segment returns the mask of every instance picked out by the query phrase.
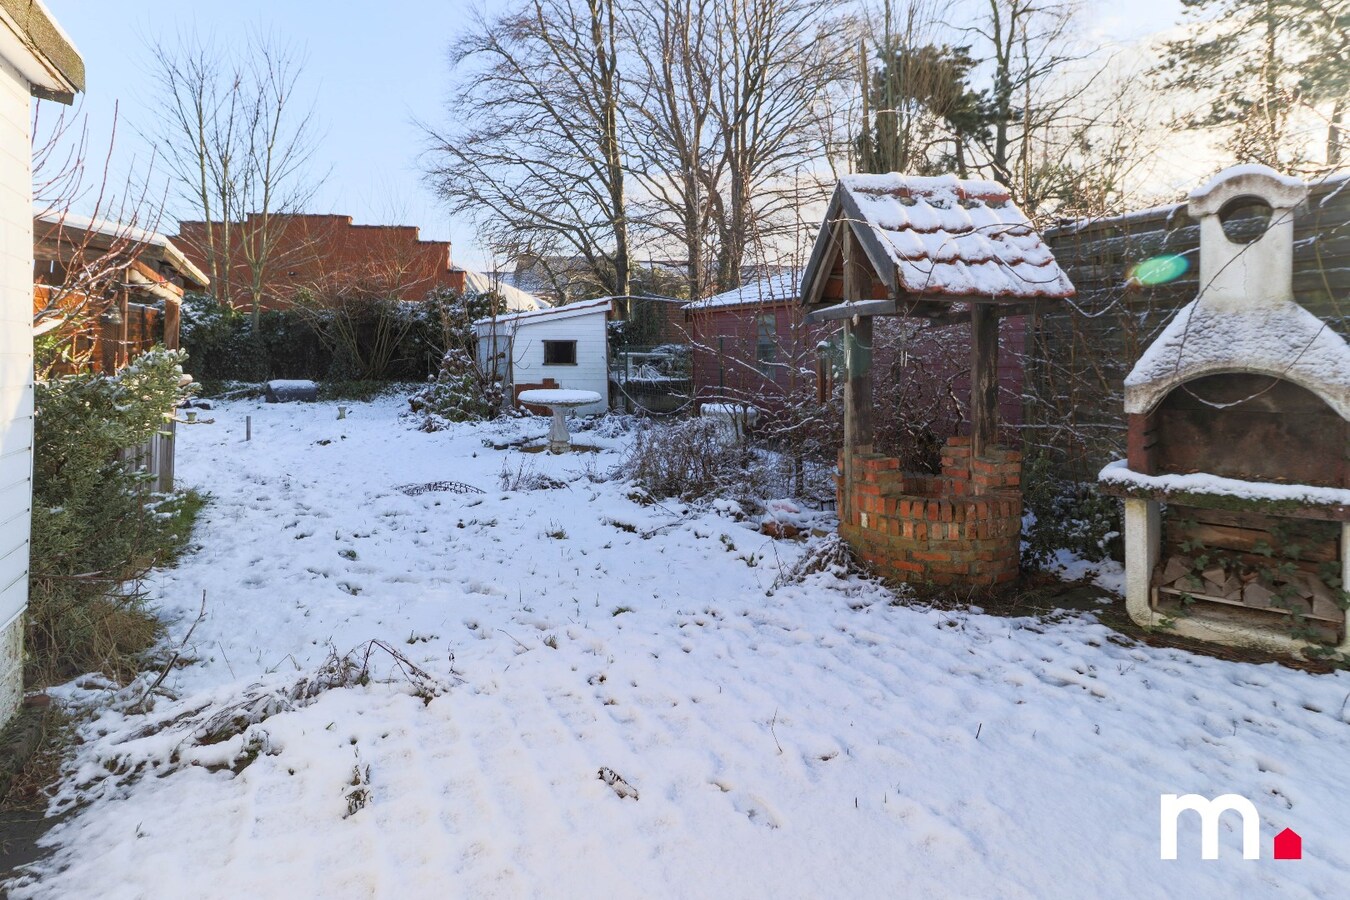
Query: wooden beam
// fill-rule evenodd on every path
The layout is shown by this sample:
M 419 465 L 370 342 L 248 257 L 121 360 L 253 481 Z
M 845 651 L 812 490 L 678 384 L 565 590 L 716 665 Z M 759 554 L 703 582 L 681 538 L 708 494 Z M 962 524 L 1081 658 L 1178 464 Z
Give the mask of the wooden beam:
M 874 441 L 871 360 L 873 340 L 873 319 L 869 316 L 862 316 L 855 320 L 847 320 L 845 327 L 845 350 L 847 365 L 847 380 L 845 390 L 845 443 L 850 452 L 870 453 Z
M 804 319 L 804 324 L 814 324 L 827 321 L 836 321 L 850 319 L 857 316 L 890 315 L 896 314 L 897 309 L 895 301 L 891 299 L 882 300 L 865 300 L 826 307 L 809 312 Z
M 166 299 L 164 317 L 162 322 L 163 326 L 163 343 L 166 349 L 175 350 L 180 348 L 181 318 L 181 300 L 172 300 Z
M 998 437 L 998 405 L 999 321 L 998 308 L 991 305 L 972 305 L 971 316 L 972 329 L 971 346 L 971 386 L 972 456 L 978 457 L 996 445 Z
M 845 320 L 845 356 L 847 380 L 845 394 L 845 443 L 850 452 L 870 452 L 873 441 L 871 355 L 873 340 L 873 323 L 870 314 L 860 313 Z M 846 302 L 861 308 L 863 286 L 870 283 L 863 265 L 863 254 L 852 229 L 848 228 L 842 248 L 844 265 L 844 294 Z

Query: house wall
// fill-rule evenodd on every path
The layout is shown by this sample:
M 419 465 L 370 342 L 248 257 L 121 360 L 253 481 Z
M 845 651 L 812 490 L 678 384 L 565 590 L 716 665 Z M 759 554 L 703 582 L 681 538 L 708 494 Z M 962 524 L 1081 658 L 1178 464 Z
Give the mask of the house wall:
M 525 319 L 497 324 L 499 339 L 505 337 L 511 340 L 511 383 L 517 390 L 543 386 L 549 378 L 561 389 L 594 391 L 604 398 L 600 403 L 577 408 L 581 414 L 602 413 L 608 409 L 609 398 L 607 312 L 602 308 L 589 313 L 570 316 L 542 316 L 536 319 Z M 576 365 L 544 365 L 544 340 L 576 340 Z M 479 326 L 480 346 L 482 336 L 492 326 Z
M 27 605 L 32 474 L 33 420 L 32 291 L 33 249 L 31 186 L 30 87 L 22 75 L 4 57 L 0 57 L 0 660 L 0 724 L 10 719 L 22 698 L 22 612 Z
M 264 298 L 260 306 L 266 310 L 286 309 L 295 293 L 303 288 L 321 297 L 348 291 L 386 295 L 405 301 L 422 301 L 433 289 L 465 290 L 465 272 L 452 266 L 450 241 L 422 240 L 417 226 L 354 225 L 349 215 L 286 215 L 271 217 L 269 227 L 276 243 L 263 273 Z M 259 216 L 251 215 L 245 223 L 232 225 L 229 232 L 233 248 L 229 273 L 222 273 L 231 302 L 238 308 L 249 308 L 251 273 L 242 250 L 243 235 L 261 227 Z M 205 221 L 182 221 L 173 241 L 190 261 L 211 276 L 207 255 L 209 231 Z M 216 252 L 223 256 L 224 227 L 215 225 Z M 218 297 L 224 293 L 219 285 L 215 287 Z

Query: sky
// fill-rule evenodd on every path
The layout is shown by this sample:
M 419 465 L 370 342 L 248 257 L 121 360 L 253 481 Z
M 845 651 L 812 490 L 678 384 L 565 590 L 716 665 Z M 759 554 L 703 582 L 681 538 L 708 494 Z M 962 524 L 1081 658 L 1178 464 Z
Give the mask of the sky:
M 88 116 L 91 156 L 105 153 L 117 109 L 110 182 L 121 185 L 129 173 L 143 173 L 150 154 L 137 132 L 154 127 L 154 84 L 148 59 L 149 47 L 195 32 L 223 42 L 246 40 L 250 30 L 262 29 L 295 42 L 308 55 L 304 79 L 323 138 L 313 161 L 317 171 L 328 175 L 309 212 L 350 214 L 357 223 L 418 225 L 424 238 L 451 239 L 455 263 L 480 270 L 490 264 L 477 241 L 474 223 L 449 215 L 423 180 L 418 158 L 426 142 L 418 120 L 442 127 L 450 121 L 447 100 L 455 81 L 447 56 L 456 39 L 471 24 L 476 10 L 504 6 L 506 0 L 385 0 L 381 2 L 297 2 L 293 0 L 234 0 L 230 3 L 150 0 L 46 0 L 48 6 L 81 52 L 87 65 L 87 91 L 78 108 Z M 1088 28 L 1104 42 L 1128 45 L 1178 24 L 1181 0 L 1085 0 Z

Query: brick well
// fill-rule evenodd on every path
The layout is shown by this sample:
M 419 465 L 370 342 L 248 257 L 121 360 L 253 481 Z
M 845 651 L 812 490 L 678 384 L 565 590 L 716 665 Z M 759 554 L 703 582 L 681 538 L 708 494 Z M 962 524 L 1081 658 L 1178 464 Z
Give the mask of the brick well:
M 1021 453 L 996 447 L 972 459 L 970 437 L 953 437 L 943 446 L 941 475 L 900 472 L 898 459 L 874 454 L 856 454 L 853 459 L 851 483 L 845 484 L 842 452 L 837 483 L 838 507 L 841 513 L 840 532 L 859 556 L 883 577 L 909 582 L 929 582 L 940 585 L 988 585 L 1012 581 L 1018 574 L 1022 507 L 1020 485 Z M 845 522 L 845 510 L 852 510 Z

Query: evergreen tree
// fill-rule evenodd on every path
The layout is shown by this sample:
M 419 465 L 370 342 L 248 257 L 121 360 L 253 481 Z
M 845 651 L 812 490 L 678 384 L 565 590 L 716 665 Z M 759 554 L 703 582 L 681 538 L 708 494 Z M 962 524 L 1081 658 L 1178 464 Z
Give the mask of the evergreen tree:
M 1156 69 L 1167 88 L 1200 96 L 1203 105 L 1178 115 L 1176 124 L 1189 129 L 1224 128 L 1231 132 L 1224 145 L 1241 162 L 1259 162 L 1278 168 L 1304 168 L 1310 163 L 1292 134 L 1291 117 L 1300 110 L 1328 108 L 1327 164 L 1339 163 L 1342 121 L 1347 93 L 1347 68 L 1350 64 L 1350 0 L 1181 0 L 1192 23 L 1190 36 L 1165 44 L 1168 60 Z
M 968 48 L 926 43 L 918 46 L 883 46 L 881 64 L 869 73 L 865 108 L 872 110 L 860 140 L 860 171 L 928 174 L 953 170 L 963 177 L 967 176 L 966 142 L 987 129 L 988 116 L 982 93 L 972 89 L 968 81 L 975 62 Z

